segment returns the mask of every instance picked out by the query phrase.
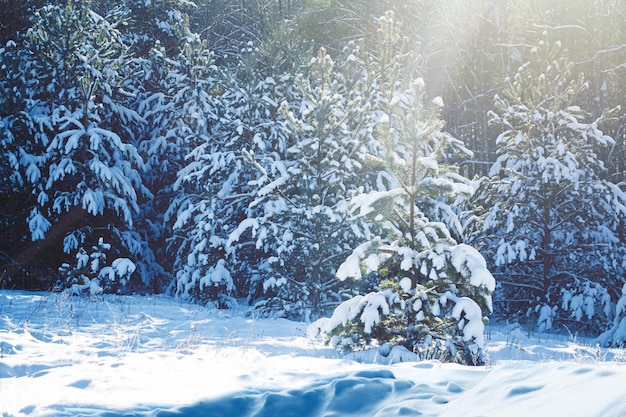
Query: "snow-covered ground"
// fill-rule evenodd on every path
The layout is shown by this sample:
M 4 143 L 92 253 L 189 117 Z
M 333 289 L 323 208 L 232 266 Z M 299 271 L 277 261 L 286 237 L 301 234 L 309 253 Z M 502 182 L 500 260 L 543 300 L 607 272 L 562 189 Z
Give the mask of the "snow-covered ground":
M 5 416 L 255 416 L 259 417 L 368 416 L 626 416 L 626 352 L 590 347 L 570 336 L 532 334 L 515 327 L 487 326 L 486 341 L 489 365 L 473 368 L 433 361 L 401 362 L 411 357 L 401 350 L 346 356 L 307 336 L 307 324 L 249 317 L 247 307 L 229 311 L 210 310 L 165 297 L 102 297 L 89 299 L 58 294 L 0 291 L 0 415 Z

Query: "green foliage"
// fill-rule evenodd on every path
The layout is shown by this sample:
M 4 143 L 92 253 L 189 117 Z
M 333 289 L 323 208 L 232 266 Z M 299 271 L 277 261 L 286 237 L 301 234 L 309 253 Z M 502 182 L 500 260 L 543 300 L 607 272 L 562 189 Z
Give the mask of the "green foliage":
M 490 176 L 482 181 L 473 203 L 485 208 L 486 214 L 481 228 L 475 232 L 472 241 L 483 246 L 491 261 L 504 275 L 502 297 L 514 302 L 503 307 L 526 312 L 542 324 L 545 320 L 543 305 L 553 310 L 557 320 L 592 321 L 598 313 L 605 323 L 611 316 L 610 298 L 615 297 L 621 287 L 625 268 L 622 255 L 626 248 L 620 236 L 626 210 L 626 195 L 618 187 L 604 180 L 606 169 L 599 155 L 600 150 L 615 145 L 614 139 L 604 134 L 598 127 L 610 112 L 594 120 L 577 104 L 588 85 L 582 74 L 572 75 L 573 65 L 561 56 L 560 43 L 541 41 L 537 47 L 530 48 L 528 61 L 506 82 L 507 86 L 501 95 L 496 96 L 495 112 L 491 113 L 492 120 L 503 129 L 497 140 L 499 158 L 491 168 Z M 580 299 L 585 299 L 583 308 Z
M 0 2 L 4 18 L 0 23 L 0 226 L 2 259 L 22 270 L 56 266 L 63 251 L 73 252 L 104 228 L 136 261 L 144 283 L 221 307 L 244 295 L 268 313 L 303 318 L 313 309 L 321 316 L 350 294 L 367 293 L 375 287 L 413 303 L 421 290 L 440 296 L 449 290 L 488 311 L 487 292 L 451 266 L 448 252 L 466 237 L 482 250 L 500 277 L 499 300 L 516 300 L 498 314 L 527 313 L 546 324 L 552 320 L 592 331 L 607 325 L 624 279 L 624 197 L 620 183 L 625 176 L 626 108 L 602 115 L 604 110 L 624 103 L 624 2 L 612 0 L 557 0 L 551 3 L 523 0 L 503 7 L 495 0 L 445 1 L 299 0 L 242 2 L 238 0 L 129 0 Z M 399 343 L 400 334 L 427 356 L 436 354 L 419 344 L 433 327 L 453 334 L 459 323 L 445 315 L 409 330 L 410 314 L 403 310 L 381 315 L 378 339 Z M 361 281 L 335 280 L 341 259 L 365 242 L 357 268 Z M 355 344 L 377 343 L 357 320 L 347 332 L 365 338 Z M 211 280 L 219 264 L 227 270 L 233 280 Z M 402 293 L 399 282 L 410 278 L 414 293 Z M 466 201 L 476 184 L 479 192 L 472 203 Z M 473 185 L 466 178 L 490 173 Z M 498 91 L 495 113 L 487 114 Z M 434 262 L 443 253 L 445 267 Z
M 358 126 L 367 115 L 360 112 L 362 100 L 350 100 L 350 93 L 346 88 L 345 77 L 325 50 L 321 49 L 296 77 L 291 95 L 281 104 L 280 115 L 284 122 L 285 136 L 284 148 L 271 153 L 249 154 L 251 164 L 262 174 L 254 184 L 259 188 L 251 207 L 261 208 L 256 219 L 263 244 L 267 251 L 266 262 L 260 272 L 264 280 L 264 290 L 269 298 L 278 298 L 298 306 L 287 310 L 292 318 L 295 312 L 318 316 L 337 303 L 338 282 L 333 277 L 339 261 L 356 239 L 348 217 L 346 196 L 357 188 L 361 149 L 367 139 L 367 132 L 363 128 L 351 130 L 349 125 Z
M 441 99 L 427 100 L 424 80 L 406 81 L 414 74 L 398 63 L 408 55 L 392 53 L 379 55 L 373 62 L 370 75 L 386 87 L 379 90 L 383 97 L 373 109 L 382 113 L 375 133 L 380 139 L 381 149 L 379 154 L 371 157 L 381 159 L 388 188 L 355 195 L 351 201 L 352 224 L 367 224 L 366 241 L 357 247 L 337 271 L 338 278 L 361 277 L 363 273 L 373 273 L 383 278 L 377 291 L 355 297 L 338 306 L 330 319 L 318 321 L 317 327 L 328 336 L 331 344 L 350 349 L 360 349 L 370 345 L 399 344 L 426 357 L 475 365 L 482 363 L 483 327 L 482 312 L 491 313 L 491 296 L 495 283 L 481 255 L 471 247 L 457 244 L 444 223 L 431 220 L 421 207 L 436 203 L 443 206 L 449 201 L 465 198 L 473 193 L 467 181 L 444 163 L 450 152 L 467 152 L 462 143 L 443 131 L 443 124 L 440 118 Z M 380 39 L 390 51 L 402 51 L 401 40 L 394 29 L 393 14 L 388 14 L 382 22 L 383 32 L 389 35 Z M 447 212 L 456 218 L 449 206 Z
M 466 297 L 459 297 L 454 294 L 462 294 L 463 290 L 443 280 L 426 282 L 413 289 L 409 289 L 410 284 L 406 277 L 404 280 L 390 279 L 381 281 L 379 289 L 364 296 L 358 296 L 340 305 L 330 319 L 323 319 L 311 325 L 326 334 L 329 345 L 353 351 L 389 344 L 393 346 L 402 346 L 415 353 L 422 359 L 435 359 L 444 362 L 450 361 L 470 365 L 484 365 L 484 355 L 482 351 L 483 338 L 482 333 L 483 325 L 481 316 L 475 317 L 471 315 L 481 309 Z M 460 313 L 465 307 L 469 311 Z
M 100 238 L 96 246 L 92 246 L 90 253 L 81 246 L 74 255 L 76 260 L 74 264 L 65 263 L 58 269 L 63 278 L 57 282 L 55 286 L 56 290 L 66 289 L 75 296 L 84 293 L 95 295 L 103 293 L 123 293 L 135 270 L 135 264 L 127 258 L 117 258 L 109 264 L 107 260 L 107 252 L 111 249 L 111 245 Z

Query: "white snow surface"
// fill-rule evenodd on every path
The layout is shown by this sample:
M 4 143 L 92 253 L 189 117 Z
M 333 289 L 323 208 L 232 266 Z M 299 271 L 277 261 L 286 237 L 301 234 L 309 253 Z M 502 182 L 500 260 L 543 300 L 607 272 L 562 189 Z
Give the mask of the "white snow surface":
M 258 319 L 243 305 L 233 310 L 208 309 L 163 296 L 125 296 L 71 297 L 64 293 L 33 293 L 1 290 L 0 295 L 0 416 L 295 416 L 299 417 L 328 416 L 551 416 L 626 416 L 626 355 L 623 350 L 599 349 L 567 334 L 530 333 L 520 326 L 486 325 L 485 338 L 488 366 L 468 367 L 431 361 L 418 361 L 414 353 L 390 345 L 348 355 L 325 346 L 322 340 L 307 337 L 307 324 L 280 319 Z

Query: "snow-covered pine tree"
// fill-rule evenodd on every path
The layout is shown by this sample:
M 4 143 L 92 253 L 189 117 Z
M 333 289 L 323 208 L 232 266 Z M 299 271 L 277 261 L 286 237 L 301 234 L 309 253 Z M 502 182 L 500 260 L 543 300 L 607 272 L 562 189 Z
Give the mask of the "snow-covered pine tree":
M 14 134 L 14 124 L 22 109 L 23 105 L 21 98 L 14 89 L 19 83 L 18 59 L 19 47 L 15 41 L 10 41 L 5 45 L 0 45 L 0 234 L 4 237 L 0 243 L 0 265 L 7 269 L 9 264 L 15 264 L 13 257 L 20 244 L 20 237 L 26 235 L 28 230 L 24 221 L 25 215 L 21 213 L 23 202 L 28 201 L 30 197 L 29 192 L 24 190 L 24 181 L 20 173 L 19 158 L 19 147 Z
M 371 344 L 402 345 L 426 358 L 436 358 L 470 364 L 483 363 L 483 312 L 491 313 L 491 296 L 495 283 L 481 255 L 469 245 L 457 244 L 444 223 L 430 220 L 422 209 L 422 205 L 431 205 L 438 199 L 466 198 L 473 192 L 467 180 L 458 175 L 454 168 L 444 163 L 449 153 L 468 152 L 460 142 L 444 131 L 440 115 L 442 104 L 440 98 L 427 100 L 424 80 L 411 78 L 414 68 L 400 65 L 400 60 L 411 62 L 411 52 L 403 48 L 392 14 L 387 14 L 381 21 L 380 53 L 371 61 L 370 73 L 378 82 L 378 97 L 374 100 L 378 117 L 377 135 L 383 147 L 381 154 L 372 156 L 383 169 L 378 190 L 353 196 L 349 206 L 353 222 L 359 221 L 367 226 L 361 234 L 368 239 L 355 248 L 336 273 L 339 279 L 360 278 L 367 274 L 376 276 L 379 282 L 377 290 L 351 299 L 338 306 L 330 319 L 322 319 L 311 326 L 313 333 L 320 331 L 326 334 L 331 344 L 349 349 L 361 349 Z
M 334 276 L 337 267 L 355 242 L 356 236 L 348 219 L 347 198 L 359 185 L 358 174 L 362 166 L 359 160 L 363 144 L 363 130 L 349 128 L 355 120 L 364 118 L 367 112 L 359 112 L 363 104 L 362 99 L 350 100 L 343 75 L 323 48 L 297 75 L 292 96 L 281 105 L 288 136 L 285 149 L 273 148 L 273 152 L 262 156 L 250 154 L 250 161 L 262 174 L 256 181 L 256 198 L 250 206 L 262 209 L 254 220 L 255 232 L 266 253 L 260 272 L 266 299 L 256 305 L 265 313 L 303 319 L 322 315 L 341 300 L 337 293 L 338 282 Z
M 125 20 L 123 10 L 117 7 L 104 17 L 93 12 L 89 1 L 67 0 L 58 5 L 46 6 L 35 12 L 32 26 L 17 57 L 19 77 L 13 91 L 21 99 L 22 111 L 10 120 L 22 182 L 33 195 L 27 220 L 32 241 L 45 239 L 69 252 L 78 248 L 97 227 L 111 230 L 109 240 L 123 230 L 131 228 L 138 208 L 137 199 L 147 191 L 142 185 L 139 173 L 144 164 L 131 143 L 136 126 L 143 121 L 136 113 L 128 108 L 128 95 L 124 89 L 125 71 L 130 58 L 117 26 Z
M 159 109 L 158 117 L 162 117 L 161 127 L 150 142 L 150 160 L 155 169 L 165 174 L 177 173 L 171 189 L 164 190 L 172 196 L 165 218 L 172 223 L 172 233 L 168 244 L 174 256 L 176 295 L 205 304 L 212 304 L 218 307 L 227 307 L 234 304 L 235 287 L 226 263 L 227 257 L 223 250 L 221 224 L 227 220 L 218 209 L 218 195 L 233 160 L 230 150 L 225 148 L 223 124 L 225 108 L 222 96 L 224 75 L 214 63 L 212 54 L 197 35 L 189 33 L 187 42 L 165 81 L 168 94 L 173 98 Z M 160 100 L 165 98 L 158 93 L 156 97 Z
M 615 308 L 615 316 L 611 325 L 595 339 L 595 343 L 605 347 L 624 347 L 626 344 L 626 282 L 623 287 Z
M 177 254 L 180 265 L 186 264 L 184 273 L 179 274 L 177 281 L 179 294 L 190 294 L 199 301 L 214 303 L 224 307 L 234 303 L 233 296 L 248 296 L 251 303 L 262 293 L 259 271 L 267 254 L 264 239 L 267 234 L 258 233 L 258 218 L 263 206 L 252 204 L 258 191 L 266 185 L 257 181 L 264 175 L 246 158 L 254 154 L 264 162 L 284 154 L 287 144 L 287 136 L 282 117 L 278 115 L 279 105 L 293 85 L 293 66 L 298 60 L 286 59 L 294 45 L 294 40 L 281 31 L 283 38 L 268 40 L 259 47 L 249 44 L 240 51 L 237 65 L 230 71 L 221 73 L 219 85 L 214 85 L 210 91 L 220 94 L 212 99 L 215 104 L 219 103 L 219 116 L 211 137 L 192 151 L 179 175 L 178 184 L 183 194 L 172 203 L 172 216 L 175 212 L 175 246 L 185 249 Z M 227 303 L 217 302 L 209 292 L 209 271 L 218 265 L 231 276 L 230 289 L 223 287 Z M 202 259 L 202 265 L 195 259 Z
M 483 178 L 473 203 L 486 209 L 482 230 L 472 236 L 471 241 L 482 247 L 500 277 L 497 299 L 502 301 L 500 311 L 506 315 L 528 314 L 542 330 L 553 327 L 557 321 L 573 330 L 595 331 L 606 328 L 612 315 L 612 304 L 621 291 L 626 264 L 624 240 L 618 235 L 626 214 L 626 195 L 615 185 L 604 179 L 605 167 L 598 154 L 615 143 L 613 139 L 603 134 L 598 125 L 608 116 L 593 118 L 577 105 L 577 99 L 587 86 L 583 74 L 572 74 L 572 64 L 561 58 L 560 43 L 543 41 L 528 51 L 527 60 L 510 79 L 506 80 L 507 88 L 495 99 L 495 112 L 491 112 L 492 120 L 502 128 L 497 143 L 499 157 L 492 167 L 488 178 Z
M 279 114 L 280 104 L 291 96 L 294 83 L 294 74 L 299 67 L 302 56 L 299 43 L 287 26 L 281 26 L 267 38 L 258 47 L 250 43 L 240 50 L 238 62 L 230 77 L 225 97 L 228 102 L 229 138 L 230 147 L 237 157 L 237 161 L 228 179 L 228 186 L 221 195 L 224 206 L 232 213 L 229 227 L 225 228 L 226 248 L 232 261 L 231 266 L 240 296 L 246 296 L 249 305 L 265 297 L 261 275 L 269 249 L 268 244 L 264 239 L 266 234 L 258 231 L 259 217 L 263 215 L 263 205 L 255 203 L 258 191 L 264 188 L 268 170 L 273 173 L 272 161 L 280 160 L 288 146 L 288 134 L 283 117 Z M 260 163 L 261 169 L 253 161 Z
M 156 27 L 151 29 L 145 21 L 139 32 L 148 31 L 150 42 L 143 38 L 139 42 L 140 50 L 152 45 L 145 57 L 135 59 L 136 72 L 143 75 L 133 82 L 136 110 L 146 121 L 137 142 L 138 150 L 145 160 L 146 169 L 142 175 L 144 183 L 155 197 L 142 203 L 136 225 L 146 262 L 137 262 L 145 281 L 151 281 L 154 290 L 174 293 L 175 285 L 172 272 L 175 254 L 168 250 L 167 239 L 172 236 L 172 223 L 169 219 L 170 204 L 182 191 L 173 190 L 178 171 L 186 165 L 185 158 L 197 144 L 196 131 L 202 136 L 203 111 L 211 112 L 211 98 L 207 92 L 215 85 L 218 72 L 214 66 L 212 54 L 198 35 L 190 31 L 187 16 L 175 8 L 161 15 L 167 18 L 167 25 L 157 19 L 152 25 L 162 24 L 168 28 L 168 44 L 176 46 L 175 51 L 167 49 L 160 41 L 155 31 L 160 33 L 161 29 Z M 160 3 L 158 7 L 176 7 L 174 3 L 168 4 Z M 148 5 L 133 4 L 140 10 Z M 194 120 L 193 114 L 198 114 L 198 121 Z M 171 55 L 178 50 L 178 55 Z
M 126 42 L 132 46 L 133 56 L 140 59 L 151 59 L 152 51 L 155 45 L 159 45 L 165 55 L 169 58 L 175 59 L 182 50 L 184 43 L 180 40 L 181 29 L 189 27 L 189 16 L 191 12 L 197 11 L 198 7 L 194 2 L 187 0 L 98 0 L 93 5 L 93 9 L 100 14 L 105 14 L 110 9 L 121 6 L 128 11 L 129 18 L 120 29 L 124 35 Z

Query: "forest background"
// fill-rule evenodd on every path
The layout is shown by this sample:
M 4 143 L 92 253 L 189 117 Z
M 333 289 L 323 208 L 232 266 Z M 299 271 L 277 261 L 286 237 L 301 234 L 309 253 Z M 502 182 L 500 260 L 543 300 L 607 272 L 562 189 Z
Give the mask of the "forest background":
M 345 299 L 391 287 L 400 295 L 417 286 L 442 280 L 448 287 L 460 271 L 451 249 L 465 243 L 483 256 L 464 250 L 468 259 L 484 259 L 498 286 L 493 290 L 486 281 L 475 287 L 493 294 L 493 299 L 467 290 L 485 312 L 545 329 L 555 327 L 606 335 L 602 342 L 621 344 L 625 339 L 626 271 L 626 159 L 626 5 L 621 0 L 470 1 L 197 0 L 3 1 L 0 25 L 0 256 L 2 288 L 168 293 L 225 309 L 243 297 L 263 314 L 309 320 L 327 315 Z M 405 267 L 405 247 L 415 252 L 413 269 Z M 430 253 L 444 254 L 454 273 Z

